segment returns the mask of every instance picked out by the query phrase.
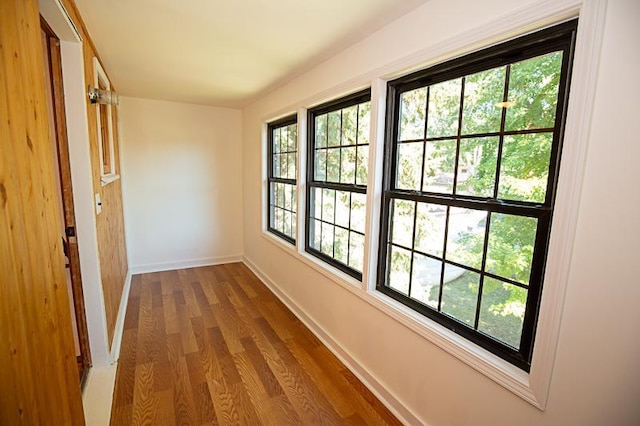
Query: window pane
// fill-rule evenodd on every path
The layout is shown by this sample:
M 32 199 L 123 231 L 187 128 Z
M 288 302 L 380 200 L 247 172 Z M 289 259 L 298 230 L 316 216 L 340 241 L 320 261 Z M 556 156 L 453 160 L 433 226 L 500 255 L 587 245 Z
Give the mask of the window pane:
M 414 252 L 412 276 L 411 297 L 437 310 L 439 295 L 440 281 L 442 269 L 442 262 Z
M 529 283 L 537 226 L 537 219 L 528 217 L 496 213 L 492 213 L 491 218 L 485 270 L 493 274 L 525 284 Z
M 328 146 L 336 146 L 340 145 L 341 141 L 341 111 L 339 110 L 328 113 Z
M 502 109 L 500 105 L 503 99 L 506 67 L 500 67 L 470 75 L 465 78 L 464 105 L 463 108 L 462 135 L 482 133 L 498 132 L 500 128 Z
M 541 133 L 539 134 L 529 134 L 505 136 L 503 144 L 502 160 L 501 162 L 498 194 L 499 198 L 541 203 L 545 201 L 552 142 L 552 133 Z
M 357 159 L 356 182 L 357 185 L 367 185 L 368 173 L 368 160 L 369 146 L 357 146 Z
M 288 158 L 288 154 L 281 154 L 279 155 L 280 159 L 280 173 L 278 177 L 287 178 L 288 168 L 288 161 L 287 163 Z
M 545 55 L 533 58 L 511 65 L 511 72 L 509 82 L 508 102 L 511 106 L 507 109 L 505 130 L 516 130 L 554 127 L 558 91 L 562 62 L 562 52 L 554 52 Z
M 280 152 L 285 153 L 289 151 L 288 148 L 289 129 L 288 126 L 286 126 L 280 128 Z
M 445 140 L 439 141 L 426 142 L 426 146 L 423 191 L 452 194 L 453 189 L 453 178 L 455 166 L 456 144 L 456 140 Z
M 364 236 L 354 232 L 349 232 L 349 262 L 348 266 L 362 273 L 363 266 L 364 252 Z
M 472 327 L 474 326 L 480 275 L 477 273 L 469 271 L 464 271 L 461 275 L 443 285 L 443 289 L 441 311 L 467 324 Z M 451 274 L 450 268 L 461 269 L 448 264 L 445 267 L 445 275 Z
M 309 242 L 311 247 L 317 250 L 321 250 L 321 239 L 322 225 L 319 220 L 312 219 L 310 222 L 310 235 Z
M 483 211 L 463 208 L 451 207 L 449 214 L 449 221 L 447 238 L 446 259 L 452 261 L 477 269 L 481 268 L 486 222 L 487 212 Z
M 366 102 L 359 104 L 358 109 L 358 144 L 369 144 L 370 122 L 370 102 Z
M 342 148 L 341 161 L 341 171 L 340 182 L 347 184 L 355 184 L 355 171 L 356 151 L 356 147 L 349 147 L 347 148 Z
M 325 254 L 329 256 L 333 257 L 334 237 L 333 233 L 334 231 L 334 226 L 329 224 L 323 223 L 322 224 L 321 251 Z
M 411 249 L 412 247 L 414 223 L 414 218 L 415 202 L 411 201 L 395 199 L 397 200 L 393 200 L 392 213 L 392 236 L 391 241 L 396 244 Z
M 287 154 L 288 158 L 287 159 L 287 175 L 286 177 L 290 179 L 296 179 L 296 171 L 297 157 L 297 153 L 294 152 L 292 153 Z
M 284 202 L 282 205 L 283 208 L 288 210 L 292 210 L 292 200 L 291 185 L 286 184 L 282 184 L 282 188 L 284 195 Z
M 352 193 L 351 202 L 351 229 L 355 230 L 362 234 L 366 233 L 365 232 L 366 206 L 366 195 L 358 193 Z
M 270 185 L 269 202 L 271 205 L 275 205 L 277 196 L 277 189 L 278 191 L 277 183 L 271 182 Z
M 415 190 L 420 190 L 423 153 L 424 144 L 421 142 L 413 142 L 411 143 L 404 143 L 398 144 L 397 175 L 396 188 L 400 189 Z
M 283 215 L 283 228 L 282 232 L 286 235 L 288 236 L 292 236 L 291 229 L 291 215 L 290 211 L 284 210 Z
M 334 223 L 335 201 L 335 191 L 330 189 L 323 189 L 322 192 L 323 196 L 322 201 L 322 221 Z
M 275 194 L 276 195 L 275 204 L 280 207 L 284 207 L 284 185 L 276 182 L 276 186 L 277 190 Z
M 280 134 L 281 136 L 280 128 L 277 128 L 272 130 L 272 141 L 273 153 L 279 153 L 280 151 Z
M 408 296 L 409 286 L 410 272 L 411 252 L 407 250 L 391 245 L 389 245 L 390 266 L 389 273 L 388 286 Z
M 456 79 L 437 84 L 430 87 L 429 96 L 429 104 L 427 122 L 427 137 L 431 138 L 435 137 L 454 136 L 458 134 L 458 126 L 460 105 L 461 85 L 462 79 Z
M 359 106 L 355 105 L 350 107 L 342 109 L 342 145 L 356 145 L 357 125 L 358 111 L 358 107 Z
M 333 149 L 328 149 L 327 156 L 327 182 L 334 182 L 338 183 L 340 179 L 340 148 L 335 148 Z
M 297 150 L 297 124 L 293 124 L 288 126 L 288 137 L 287 149 L 290 153 Z
M 422 203 L 417 203 L 416 234 L 415 249 L 425 253 L 441 257 L 443 252 L 446 218 L 446 207 L 441 205 Z
M 326 147 L 327 143 L 327 114 L 322 114 L 324 115 L 317 116 L 315 120 L 315 147 L 317 148 Z
M 311 194 L 312 200 L 311 204 L 313 208 L 311 214 L 311 216 L 321 220 L 322 216 L 322 189 L 318 188 L 311 188 Z
M 348 262 L 349 238 L 349 231 L 335 226 L 335 239 L 334 254 L 334 258 L 340 262 L 346 265 Z
M 336 191 L 335 223 L 341 226 L 347 228 L 349 227 L 350 211 L 350 193 L 345 191 Z
M 315 150 L 314 169 L 314 177 L 316 181 L 326 181 L 326 171 L 327 163 L 326 165 L 327 155 L 327 149 L 321 149 Z
M 520 344 L 528 290 L 501 281 L 486 277 L 483 286 L 482 297 L 478 329 L 483 332 L 506 343 L 515 348 L 519 348 Z
M 498 137 L 487 137 L 483 138 L 464 139 L 460 141 L 460 149 L 458 163 L 458 169 L 456 194 L 477 196 L 480 197 L 493 197 L 495 183 L 498 147 L 499 141 Z
M 398 138 L 400 141 L 418 139 L 424 139 L 425 118 L 426 108 L 427 88 L 425 87 L 402 93 L 400 97 L 400 125 Z
M 274 229 L 280 232 L 283 232 L 283 227 L 284 229 L 283 222 L 283 210 L 277 207 L 274 208 L 275 221 L 274 225 Z
M 280 154 L 274 154 L 273 157 L 273 176 L 276 177 L 281 177 L 281 168 L 280 166 L 281 162 L 280 158 Z

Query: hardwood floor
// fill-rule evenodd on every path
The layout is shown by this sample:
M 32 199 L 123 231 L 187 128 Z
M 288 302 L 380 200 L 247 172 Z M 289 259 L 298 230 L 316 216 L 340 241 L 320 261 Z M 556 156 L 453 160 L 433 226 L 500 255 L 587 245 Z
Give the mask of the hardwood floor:
M 243 263 L 232 264 L 139 275 L 133 277 L 126 316 L 112 409 L 111 425 L 159 425 L 246 424 L 250 425 L 341 424 L 401 424 L 376 398 L 260 281 Z

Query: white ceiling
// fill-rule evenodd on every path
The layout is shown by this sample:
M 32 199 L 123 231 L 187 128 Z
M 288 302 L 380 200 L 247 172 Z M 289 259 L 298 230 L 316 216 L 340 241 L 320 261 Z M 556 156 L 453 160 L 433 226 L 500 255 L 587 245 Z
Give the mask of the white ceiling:
M 275 88 L 286 80 L 308 69 L 427 1 L 422 0 L 117 0 L 75 0 L 112 82 L 121 95 L 230 107 L 238 107 Z

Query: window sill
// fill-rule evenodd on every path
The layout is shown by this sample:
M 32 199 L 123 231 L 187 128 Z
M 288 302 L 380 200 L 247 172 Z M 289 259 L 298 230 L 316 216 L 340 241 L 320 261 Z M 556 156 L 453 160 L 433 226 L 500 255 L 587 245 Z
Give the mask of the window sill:
M 101 182 L 101 186 L 105 186 L 119 179 L 120 179 L 120 175 L 115 173 L 109 173 L 111 174 L 102 175 L 100 180 Z

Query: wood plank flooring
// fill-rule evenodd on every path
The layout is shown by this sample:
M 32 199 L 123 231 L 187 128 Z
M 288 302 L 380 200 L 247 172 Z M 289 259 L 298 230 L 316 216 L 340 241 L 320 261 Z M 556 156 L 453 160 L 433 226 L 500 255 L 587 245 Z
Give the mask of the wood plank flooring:
M 223 265 L 139 275 L 133 277 L 129 297 L 115 387 L 111 421 L 111 425 L 222 425 L 235 424 L 258 425 L 321 425 L 341 424 L 394 425 L 400 423 L 376 398 L 260 281 L 243 263 Z

